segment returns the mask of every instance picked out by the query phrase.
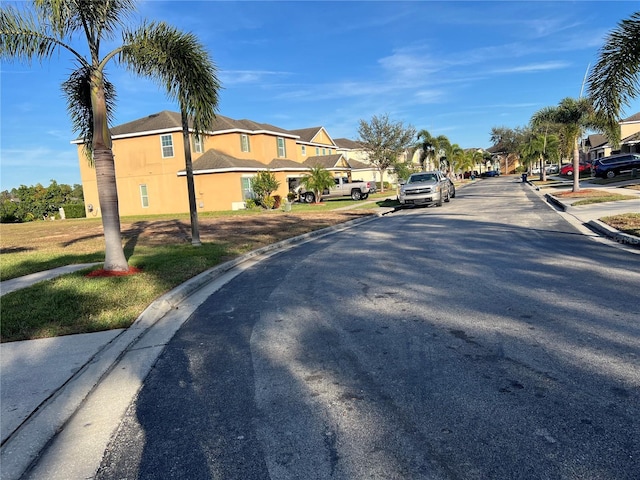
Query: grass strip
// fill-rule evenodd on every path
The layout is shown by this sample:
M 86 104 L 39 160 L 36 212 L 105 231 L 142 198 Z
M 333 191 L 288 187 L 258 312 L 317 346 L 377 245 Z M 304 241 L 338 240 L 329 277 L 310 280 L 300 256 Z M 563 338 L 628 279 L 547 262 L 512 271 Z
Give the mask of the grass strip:
M 591 197 L 576 201 L 571 206 L 576 206 L 593 204 L 609 202 L 615 201 L 630 200 L 637 199 L 637 196 L 618 194 L 609 194 L 595 197 Z
M 2 322 L 0 326 L 0 335 L 3 342 L 124 328 L 129 327 L 148 305 L 161 295 L 194 276 L 218 264 L 233 253 L 230 246 L 222 244 L 204 244 L 197 249 L 189 245 L 172 245 L 157 247 L 142 247 L 129 260 L 129 265 L 141 269 L 141 274 L 113 277 L 88 277 L 89 269 L 65 275 L 2 296 Z
M 640 213 L 628 213 L 617 215 L 604 217 L 599 220 L 604 223 L 624 233 L 640 237 Z

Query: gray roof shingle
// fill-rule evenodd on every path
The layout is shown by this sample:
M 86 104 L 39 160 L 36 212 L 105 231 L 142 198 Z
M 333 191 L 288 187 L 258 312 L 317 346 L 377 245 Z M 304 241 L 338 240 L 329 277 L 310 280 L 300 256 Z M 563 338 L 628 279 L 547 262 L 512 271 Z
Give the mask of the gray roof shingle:
M 362 149 L 362 146 L 359 142 L 345 138 L 336 138 L 338 139 L 334 139 L 334 143 L 339 147 L 337 148 L 342 148 L 356 150 Z
M 291 133 L 300 137 L 300 141 L 310 143 L 317 134 L 323 127 L 312 127 L 310 128 L 289 130 Z
M 336 168 L 339 161 L 343 158 L 343 154 L 331 154 L 333 155 L 317 156 L 313 156 L 304 161 L 303 165 L 310 167 L 322 167 L 328 169 Z
M 111 129 L 112 136 L 128 135 L 161 130 L 181 130 L 182 126 L 180 113 L 165 110 L 127 123 L 116 126 Z M 236 120 L 218 114 L 210 127 L 209 131 L 214 133 L 216 132 L 232 130 L 239 130 L 251 132 L 258 131 L 268 131 L 290 137 L 298 137 L 289 131 L 269 124 L 255 122 L 251 120 Z

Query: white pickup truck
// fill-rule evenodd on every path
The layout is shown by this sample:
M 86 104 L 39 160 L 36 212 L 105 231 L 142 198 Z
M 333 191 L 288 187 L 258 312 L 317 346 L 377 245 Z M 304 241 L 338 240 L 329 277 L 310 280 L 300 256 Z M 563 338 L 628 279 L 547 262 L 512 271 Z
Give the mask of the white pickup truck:
M 370 193 L 375 193 L 376 189 L 376 184 L 372 181 L 355 181 L 349 182 L 348 177 L 335 178 L 335 185 L 329 189 L 324 190 L 322 194 L 322 198 L 332 198 L 344 196 L 349 196 L 354 200 L 363 200 L 367 198 Z M 311 203 L 315 202 L 315 193 L 305 190 L 304 186 L 298 186 L 296 193 L 298 194 L 300 201 L 307 203 Z

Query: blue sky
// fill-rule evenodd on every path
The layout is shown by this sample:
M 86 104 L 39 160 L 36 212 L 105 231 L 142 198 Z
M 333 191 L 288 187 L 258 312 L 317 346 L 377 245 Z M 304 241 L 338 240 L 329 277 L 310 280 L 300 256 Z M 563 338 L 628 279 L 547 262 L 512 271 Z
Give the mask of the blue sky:
M 290 129 L 324 126 L 333 138 L 357 138 L 358 120 L 387 113 L 392 120 L 447 137 L 464 148 L 490 146 L 490 131 L 493 126 L 517 127 L 526 125 L 534 112 L 580 94 L 586 68 L 594 64 L 606 34 L 638 9 L 638 2 L 593 1 L 401 2 L 289 2 L 147 1 L 139 3 L 139 17 L 132 20 L 136 25 L 143 19 L 164 21 L 197 35 L 218 67 L 222 88 L 218 113 L 236 119 L 245 118 Z M 48 186 L 51 179 L 68 184 L 81 183 L 76 148 L 69 143 L 77 134 L 72 131 L 60 85 L 72 69 L 71 57 L 65 51 L 42 64 L 1 63 L 0 190 L 39 183 Z M 153 82 L 136 77 L 114 64 L 107 70 L 118 96 L 114 126 L 160 111 L 179 109 Z M 625 110 L 625 117 L 640 112 L 640 98 Z M 105 42 L 102 54 L 118 46 L 116 42 Z

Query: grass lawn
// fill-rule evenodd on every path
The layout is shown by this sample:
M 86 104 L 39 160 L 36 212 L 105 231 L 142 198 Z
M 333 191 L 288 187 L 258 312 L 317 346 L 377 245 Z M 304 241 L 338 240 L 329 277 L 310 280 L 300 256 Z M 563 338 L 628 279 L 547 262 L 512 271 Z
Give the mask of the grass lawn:
M 320 205 L 294 204 L 291 212 L 258 210 L 250 211 L 205 213 L 198 215 L 202 247 L 193 247 L 190 242 L 191 233 L 189 215 L 167 215 L 148 217 L 123 217 L 121 222 L 124 251 L 130 265 L 141 270 L 139 274 L 116 277 L 89 277 L 90 269 L 61 276 L 2 296 L 0 334 L 2 342 L 105 330 L 129 326 L 152 301 L 186 280 L 218 264 L 260 247 L 288 238 L 372 214 L 378 205 L 374 202 L 357 209 L 335 210 L 362 202 L 338 199 L 324 202 Z M 0 224 L 0 277 L 4 280 L 73 263 L 100 262 L 104 261 L 104 243 L 101 219 L 70 219 L 50 222 L 41 221 L 19 224 Z
M 640 213 L 630 213 L 619 215 L 604 217 L 599 220 L 618 230 L 624 233 L 640 237 Z

